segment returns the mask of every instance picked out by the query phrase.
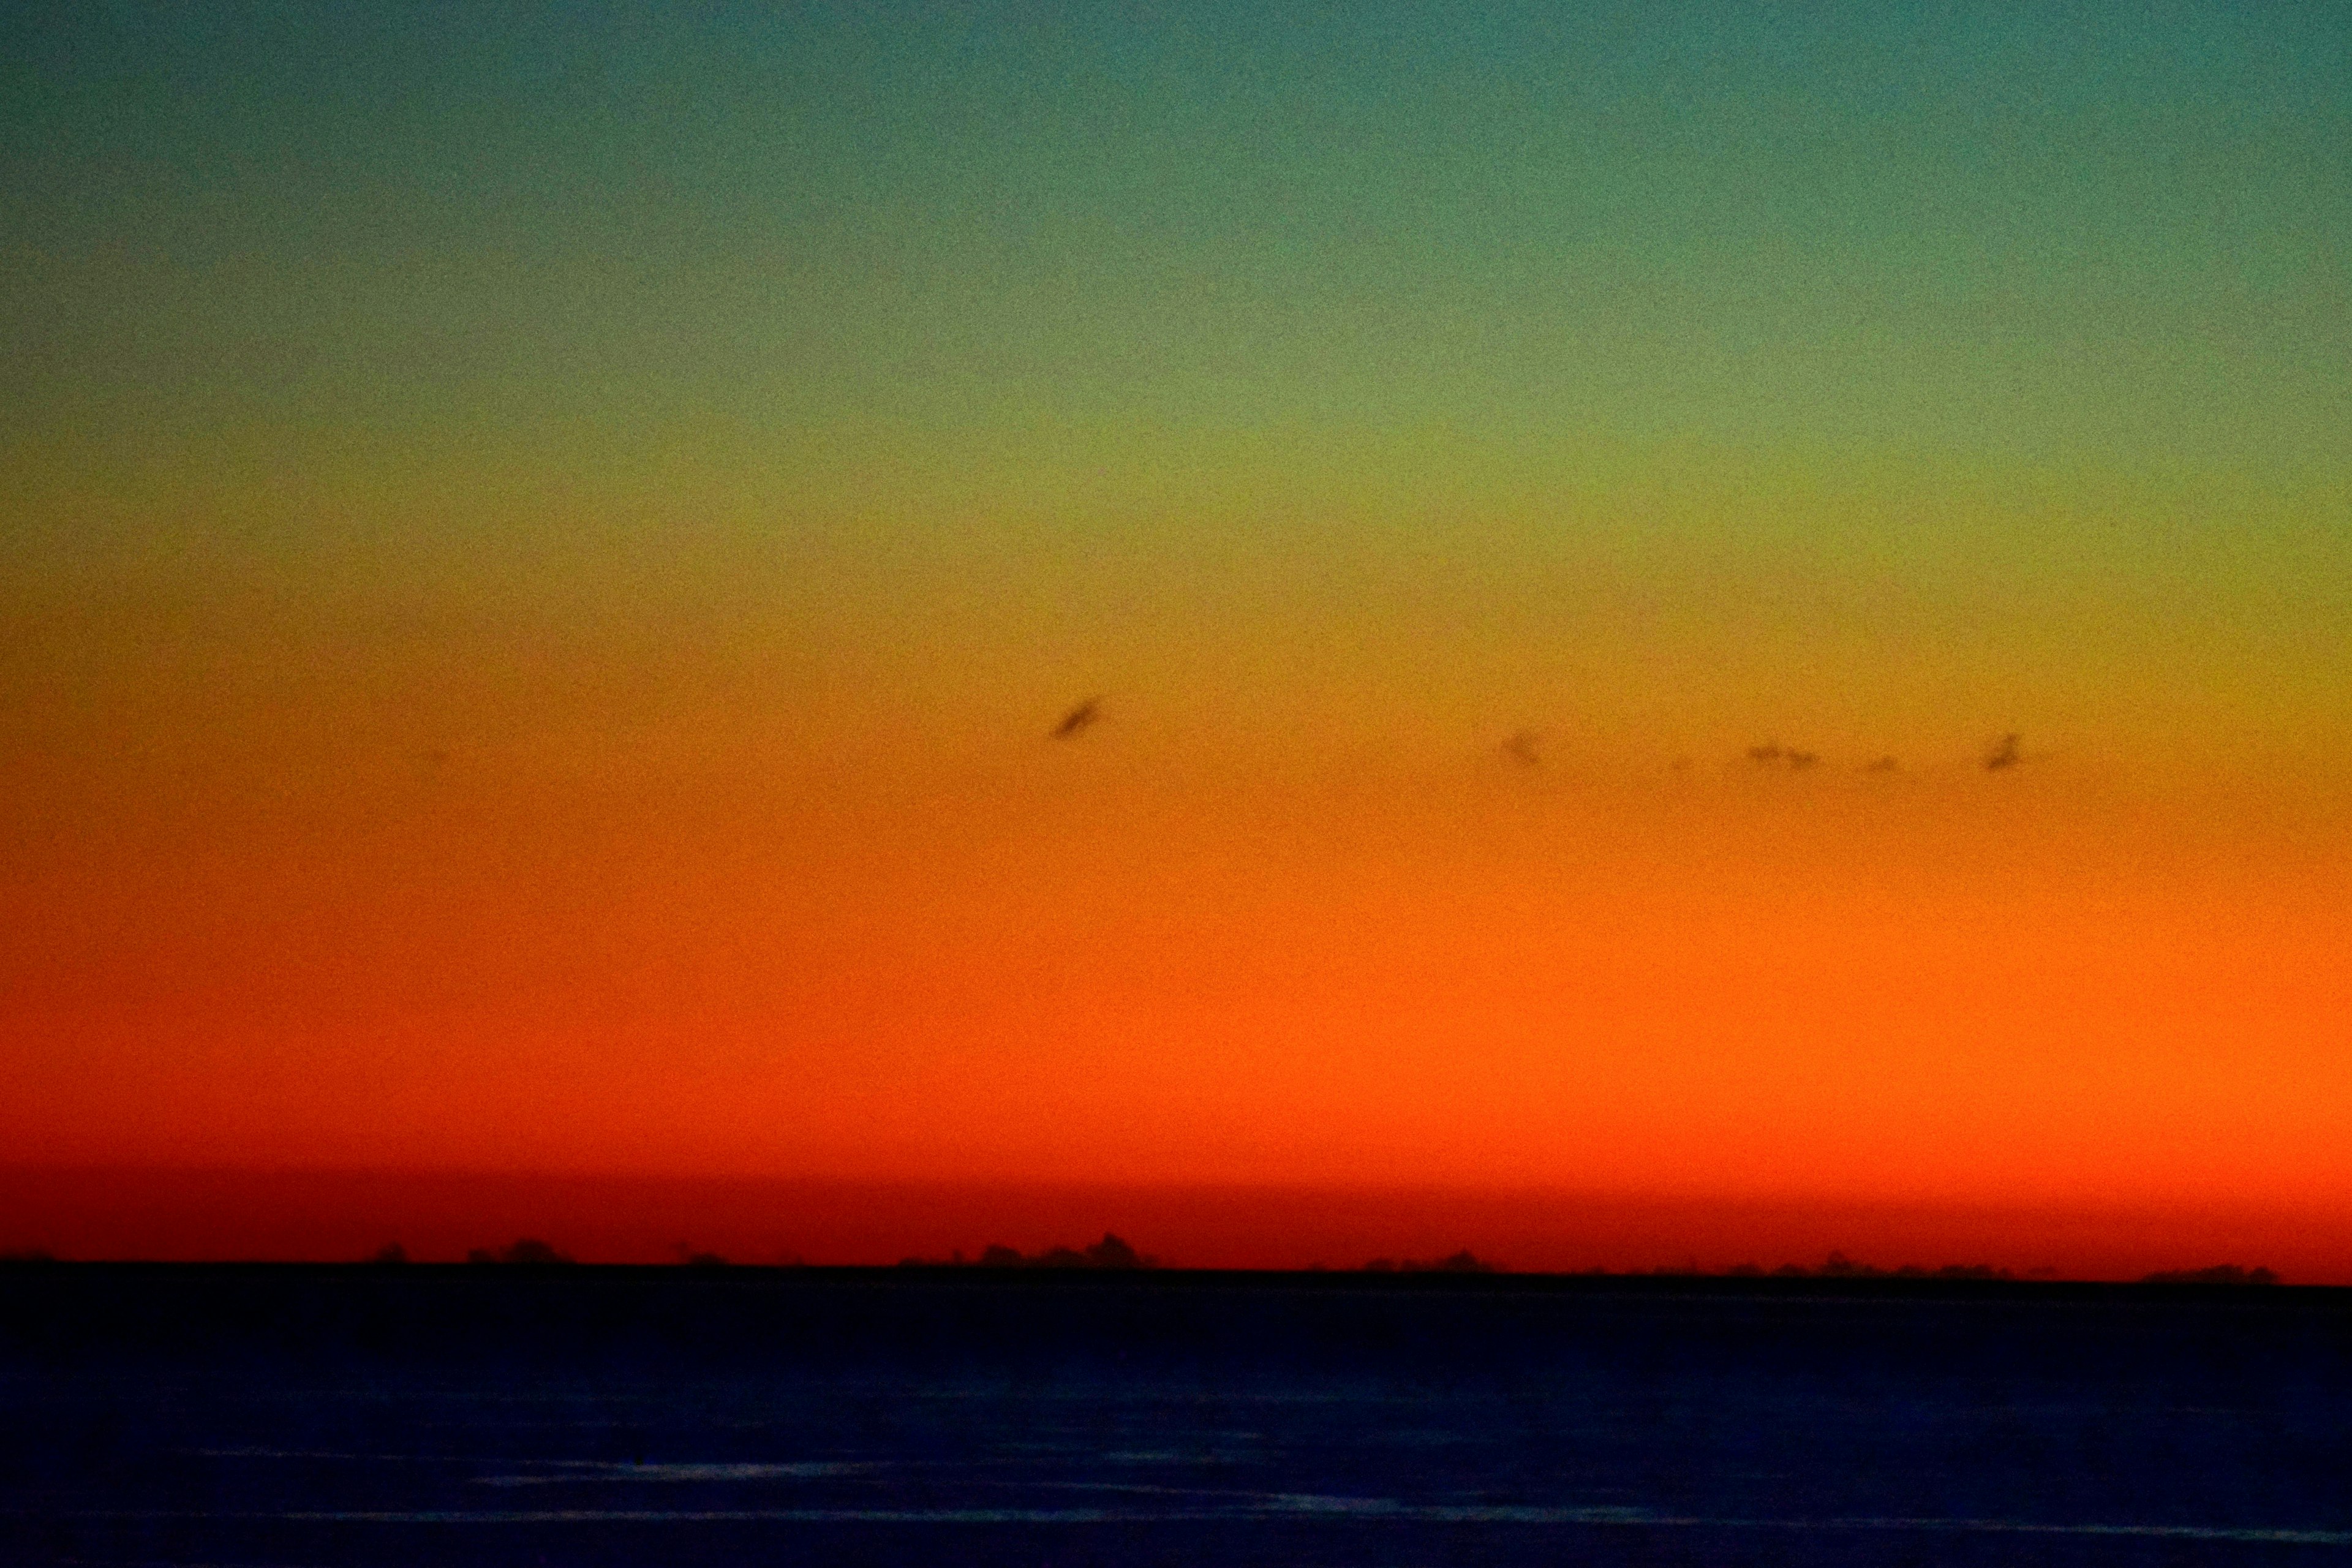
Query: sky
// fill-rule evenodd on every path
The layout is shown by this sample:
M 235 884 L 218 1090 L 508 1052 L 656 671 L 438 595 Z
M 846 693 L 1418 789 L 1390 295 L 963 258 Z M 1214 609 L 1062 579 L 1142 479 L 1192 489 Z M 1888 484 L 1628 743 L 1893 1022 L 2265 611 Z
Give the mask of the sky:
M 1628 1202 L 2008 1205 L 2308 1214 L 2352 1258 L 2352 19 L 2334 5 L 1199 5 L 22 6 L 0 22 L 0 1143 L 15 1164 L 1024 1184 L 1588 1192 Z

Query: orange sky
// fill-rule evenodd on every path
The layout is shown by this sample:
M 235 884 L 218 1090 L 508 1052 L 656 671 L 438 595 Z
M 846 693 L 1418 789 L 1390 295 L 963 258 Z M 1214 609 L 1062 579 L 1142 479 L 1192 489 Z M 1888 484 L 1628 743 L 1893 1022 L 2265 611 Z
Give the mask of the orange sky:
M 44 763 L 15 877 L 44 918 L 10 956 L 5 1142 L 29 1163 L 314 1165 L 978 1180 L 1566 1187 L 1627 1194 L 2059 1204 L 2329 1203 L 2346 1189 L 2347 923 L 2325 821 L 2216 808 L 2196 777 L 2156 782 L 2055 750 L 1992 773 L 1963 746 L 1888 774 L 1756 763 L 1720 743 L 1689 762 L 1604 755 L 1569 731 L 1527 768 L 1479 734 L 1397 755 L 1306 730 L 1292 754 L 1264 736 L 1200 745 L 1139 698 L 1110 696 L 1095 731 L 1048 741 L 1055 704 L 986 740 L 885 738 L 831 760 L 723 710 L 617 737 L 576 719 L 429 755 L 307 710 L 302 692 L 261 695 L 224 731 L 164 702 Z M 190 700 L 236 710 L 235 673 Z

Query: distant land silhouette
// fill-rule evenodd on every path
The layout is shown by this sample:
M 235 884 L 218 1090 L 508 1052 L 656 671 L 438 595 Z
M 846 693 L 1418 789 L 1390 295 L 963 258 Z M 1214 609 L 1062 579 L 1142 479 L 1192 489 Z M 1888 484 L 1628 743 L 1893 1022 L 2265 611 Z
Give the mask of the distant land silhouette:
M 1360 1270 L 1367 1259 L 1434 1262 L 1461 1253 L 1527 1275 L 1695 1273 L 1954 1272 L 2123 1282 L 2233 1267 L 2301 1283 L 2352 1283 L 2339 1215 L 2266 1206 L 2198 1212 L 1642 1199 L 1571 1192 L 1476 1193 L 1290 1188 L 901 1184 L 769 1180 L 0 1168 L 0 1258 L 91 1260 L 464 1263 L 553 1265 L 550 1254 L 587 1263 L 887 1266 L 905 1258 L 978 1264 L 992 1242 L 1030 1264 L 1112 1263 L 1106 1230 L 1128 1250 L 1176 1269 Z
M 2245 1268 L 2230 1265 L 2221 1265 L 2195 1270 L 2160 1271 L 2147 1275 L 2143 1282 L 2154 1284 L 2263 1285 L 2279 1284 L 2279 1277 L 2268 1268 L 2259 1267 Z
M 545 1242 L 533 1238 L 520 1238 L 501 1250 L 474 1249 L 468 1252 L 466 1261 L 470 1264 L 496 1264 L 514 1266 L 551 1266 L 573 1264 L 575 1260 Z M 386 1251 L 398 1250 L 396 1243 Z M 378 1261 L 384 1260 L 380 1253 Z
M 1160 1258 L 1140 1254 L 1116 1234 L 1106 1231 L 1100 1241 L 1080 1249 L 1058 1245 L 1027 1256 L 1003 1244 L 992 1244 L 982 1249 L 977 1258 L 969 1258 L 959 1249 L 945 1259 L 908 1257 L 900 1260 L 902 1268 L 956 1267 L 1053 1268 L 1139 1269 L 1160 1268 Z
M 1364 1271 L 1374 1273 L 1391 1272 L 1408 1273 L 1435 1272 L 1454 1273 L 1498 1273 L 1507 1271 L 1502 1264 L 1478 1258 L 1469 1250 L 1465 1248 L 1448 1256 L 1429 1260 L 1375 1258 L 1364 1264 Z
M 1644 1269 L 1536 1270 L 1534 1275 L 1565 1278 L 1675 1278 L 1743 1279 L 2060 1281 L 2060 1271 L 2044 1267 L 2020 1272 L 1988 1263 L 1949 1263 L 1932 1268 L 1914 1263 L 1883 1268 L 1832 1250 L 1820 1265 L 1740 1263 L 1715 1271 L 1692 1261 Z M 1003 1244 L 990 1244 L 972 1257 L 958 1248 L 943 1258 L 909 1256 L 898 1260 L 900 1268 L 940 1268 L 1144 1270 L 1166 1268 L 1159 1257 L 1143 1254 L 1114 1232 L 1106 1231 L 1100 1240 L 1082 1247 L 1058 1244 L 1028 1255 Z M 1360 1267 L 1363 1274 L 1500 1274 L 1511 1272 L 1507 1265 L 1465 1249 L 1427 1259 L 1375 1257 Z M 2219 1264 L 2201 1268 L 2148 1272 L 2137 1282 L 2151 1285 L 2268 1286 L 2284 1282 L 2270 1267 Z M 467 1253 L 467 1264 L 519 1267 L 576 1267 L 576 1259 L 542 1240 L 524 1237 L 499 1249 L 474 1248 Z M 703 1270 L 734 1267 L 727 1257 L 681 1243 L 675 1249 L 676 1266 Z M 60 1260 L 44 1249 L 0 1250 L 0 1264 L 55 1264 Z M 377 1266 L 404 1266 L 412 1260 L 402 1244 L 393 1241 L 364 1260 Z M 788 1253 L 766 1267 L 807 1268 L 806 1260 Z M 1328 1273 L 1322 1264 L 1274 1272 Z

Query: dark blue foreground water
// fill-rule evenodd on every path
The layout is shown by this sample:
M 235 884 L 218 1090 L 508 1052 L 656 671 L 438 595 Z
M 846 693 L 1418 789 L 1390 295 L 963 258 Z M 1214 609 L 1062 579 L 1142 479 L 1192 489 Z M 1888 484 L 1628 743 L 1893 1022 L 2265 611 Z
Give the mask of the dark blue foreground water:
M 535 1563 L 2352 1563 L 2352 1302 L 2335 1291 L 1816 1283 L 791 1270 L 45 1267 L 0 1268 L 0 1563 L 154 1564 Z

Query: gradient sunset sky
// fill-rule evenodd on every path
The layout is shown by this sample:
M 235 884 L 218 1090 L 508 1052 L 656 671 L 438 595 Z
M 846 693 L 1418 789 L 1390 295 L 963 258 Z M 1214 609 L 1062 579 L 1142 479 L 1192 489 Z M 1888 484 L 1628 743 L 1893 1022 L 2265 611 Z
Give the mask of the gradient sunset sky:
M 21 1163 L 1593 1191 L 1663 1200 L 2280 1205 L 2334 1216 L 2352 1271 L 2352 15 L 2339 5 L 1197 5 L 16 6 L 0 27 L 0 1146 Z

